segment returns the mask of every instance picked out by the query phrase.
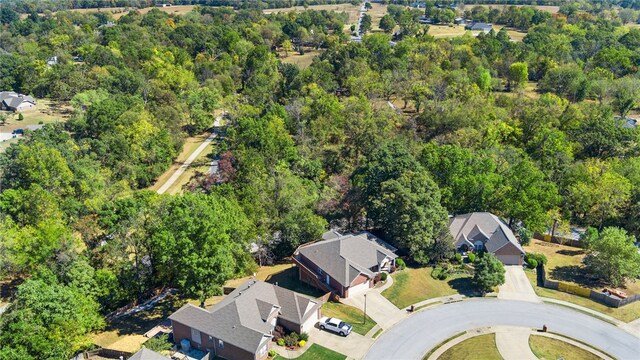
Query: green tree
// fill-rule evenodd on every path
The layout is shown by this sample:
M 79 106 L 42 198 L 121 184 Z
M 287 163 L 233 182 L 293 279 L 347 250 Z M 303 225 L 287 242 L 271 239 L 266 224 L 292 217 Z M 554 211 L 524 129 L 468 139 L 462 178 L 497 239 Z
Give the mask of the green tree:
M 521 89 L 525 86 L 528 79 L 528 68 L 527 63 L 517 62 L 510 65 L 509 70 L 507 75 L 508 83 L 508 87 L 511 89 Z
M 613 227 L 607 227 L 602 231 L 597 239 L 589 242 L 587 246 L 587 254 L 584 259 L 585 267 L 589 273 L 605 282 L 614 286 L 622 286 L 628 280 L 634 279 L 640 276 L 640 254 L 634 243 L 635 239 L 627 234 L 625 230 Z
M 379 26 L 384 32 L 389 33 L 393 32 L 394 29 L 396 25 L 396 23 L 392 16 L 388 14 L 386 14 L 380 19 L 380 23 Z
M 528 229 L 535 231 L 544 231 L 548 220 L 547 212 L 560 201 L 556 186 L 548 180 L 539 168 L 528 157 L 513 159 L 503 174 L 503 182 L 499 185 L 494 198 L 496 211 L 509 219 L 509 225 L 513 226 L 517 221 L 522 221 Z
M 288 39 L 285 39 L 282 44 L 282 49 L 284 50 L 286 58 L 287 57 L 289 56 L 289 52 L 292 52 L 293 50 L 293 46 L 292 42 Z
M 0 353 L 13 349 L 18 353 L 26 354 L 35 359 L 68 359 L 80 350 L 86 348 L 91 345 L 91 340 L 88 335 L 92 331 L 101 329 L 104 325 L 104 321 L 98 312 L 99 308 L 93 298 L 71 287 L 59 284 L 54 280 L 31 279 L 19 286 L 14 302 L 0 319 Z
M 380 193 L 372 201 L 372 205 L 368 213 L 378 228 L 382 230 L 386 237 L 401 248 L 406 250 L 417 263 L 423 264 L 450 256 L 453 242 L 449 233 L 447 211 L 441 205 L 438 187 L 425 171 L 406 171 L 398 178 L 385 181 L 381 185 Z
M 601 228 L 607 221 L 617 218 L 630 200 L 631 184 L 629 180 L 612 169 L 611 165 L 601 160 L 592 159 L 585 162 L 576 164 L 569 173 L 567 181 L 569 184 L 566 190 L 567 209 L 572 212 L 574 217 L 589 225 Z
M 372 25 L 372 20 L 371 16 L 367 14 L 363 14 L 361 18 L 360 26 L 360 30 L 361 34 L 365 34 L 370 31 L 371 31 Z
M 491 292 L 497 286 L 504 284 L 505 280 L 505 271 L 504 266 L 501 261 L 496 258 L 492 253 L 484 253 L 474 265 L 475 269 L 473 278 L 473 282 L 480 290 L 483 293 Z
M 614 81 L 611 93 L 612 97 L 612 107 L 618 112 L 621 117 L 626 117 L 629 112 L 636 107 L 640 101 L 640 79 L 627 76 Z

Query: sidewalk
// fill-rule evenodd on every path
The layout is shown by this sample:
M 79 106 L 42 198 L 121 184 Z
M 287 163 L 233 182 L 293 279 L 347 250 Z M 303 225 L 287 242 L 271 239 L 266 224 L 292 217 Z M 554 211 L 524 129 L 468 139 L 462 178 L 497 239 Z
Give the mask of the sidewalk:
M 495 333 L 496 347 L 504 360 L 538 360 L 529 347 L 529 337 L 532 329 L 519 327 L 511 327 L 501 326 L 499 327 L 494 327 Z

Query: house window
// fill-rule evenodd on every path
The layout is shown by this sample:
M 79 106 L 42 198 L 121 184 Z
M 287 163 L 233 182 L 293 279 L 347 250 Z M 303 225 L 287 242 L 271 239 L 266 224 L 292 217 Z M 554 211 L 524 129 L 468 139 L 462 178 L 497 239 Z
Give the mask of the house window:
M 477 241 L 474 243 L 474 247 L 475 251 L 482 251 L 484 247 L 484 245 L 482 241 Z
M 218 346 L 220 349 L 224 349 L 224 342 L 222 340 L 218 340 Z
M 201 333 L 197 330 L 193 328 L 191 328 L 191 337 L 193 342 L 199 345 L 201 344 Z

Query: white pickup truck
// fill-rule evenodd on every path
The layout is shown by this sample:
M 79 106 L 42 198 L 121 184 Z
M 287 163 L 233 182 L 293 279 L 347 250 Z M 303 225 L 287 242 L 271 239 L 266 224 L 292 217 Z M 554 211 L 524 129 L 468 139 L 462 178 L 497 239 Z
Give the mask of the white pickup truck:
M 324 317 L 320 319 L 319 324 L 320 329 L 325 330 L 329 330 L 339 334 L 342 336 L 346 336 L 350 334 L 352 330 L 352 325 L 345 322 L 336 318 L 332 318 Z

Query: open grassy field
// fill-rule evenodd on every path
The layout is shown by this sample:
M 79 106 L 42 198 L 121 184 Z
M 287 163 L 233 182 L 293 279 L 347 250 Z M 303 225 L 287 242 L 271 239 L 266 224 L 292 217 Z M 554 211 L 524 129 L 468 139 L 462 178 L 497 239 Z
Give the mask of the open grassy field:
M 141 14 L 145 14 L 155 8 L 159 10 L 170 14 L 179 15 L 183 15 L 193 10 L 194 5 L 176 5 L 169 7 L 151 7 L 140 9 L 129 7 L 98 8 L 76 9 L 70 11 L 86 13 L 91 12 L 106 12 L 111 13 L 116 20 L 125 15 L 130 11 L 138 10 Z
M 463 36 L 466 32 L 464 25 L 429 25 L 428 34 L 433 36 L 437 38 L 450 38 L 459 36 Z M 526 32 L 522 32 L 512 29 L 507 28 L 507 33 L 513 41 L 521 41 L 526 36 Z M 501 25 L 492 25 L 495 32 L 499 31 L 504 27 Z M 478 30 L 473 32 L 469 31 L 470 34 L 477 36 L 479 32 Z
M 429 299 L 460 293 L 470 293 L 472 289 L 469 276 L 465 276 L 451 277 L 446 280 L 437 280 L 431 277 L 432 268 L 409 268 L 392 275 L 394 282 L 392 286 L 382 292 L 382 295 L 390 301 L 400 309 L 405 308 L 413 304 Z
M 353 327 L 353 331 L 362 335 L 366 335 L 376 324 L 376 322 L 368 316 L 365 324 L 364 319 L 364 314 L 362 310 L 351 306 L 336 302 L 327 302 L 322 307 L 322 315 L 333 318 L 338 318 L 352 325 Z
M 303 354 L 296 358 L 290 360 L 342 360 L 346 359 L 346 356 L 324 347 L 317 344 L 312 344 Z M 275 360 L 286 360 L 288 359 L 278 355 L 275 358 Z
M 383 16 L 387 14 L 387 5 L 383 4 L 376 3 L 372 3 L 372 9 L 370 9 L 367 13 L 371 16 L 372 20 L 372 32 L 381 31 L 380 27 L 379 26 L 380 20 Z
M 578 347 L 560 340 L 551 338 L 544 336 L 539 336 L 533 335 L 529 337 L 529 344 L 531 349 L 535 356 L 542 360 L 553 360 L 561 358 L 565 360 L 597 360 L 601 358 L 590 352 Z
M 286 8 L 272 9 L 267 9 L 263 10 L 263 14 L 271 14 L 295 12 L 302 12 L 306 10 L 316 10 L 318 11 L 323 10 L 339 12 L 346 12 L 349 17 L 348 25 L 353 24 L 357 22 L 359 15 L 360 5 L 342 4 L 334 4 L 332 5 L 317 5 L 305 7 L 301 6 L 290 7 Z
M 437 360 L 476 360 L 480 359 L 485 360 L 502 360 L 502 357 L 497 349 L 495 338 L 495 334 L 486 334 L 473 337 L 453 346 L 441 355 Z
M 280 59 L 283 63 L 287 63 L 297 65 L 299 68 L 304 69 L 310 66 L 314 58 L 320 54 L 321 50 L 305 49 L 305 54 L 301 55 L 297 52 L 289 52 L 288 56 L 282 51 L 279 52 Z
M 7 120 L 5 124 L 0 126 L 0 132 L 10 132 L 16 129 L 25 127 L 29 125 L 39 125 L 60 122 L 65 122 L 72 114 L 72 107 L 66 103 L 60 103 L 46 99 L 36 99 L 37 103 L 36 109 L 34 110 L 22 112 L 24 118 L 22 121 L 18 120 L 18 113 L 8 112 L 4 111 L 0 112 L 7 116 Z
M 551 13 L 554 14 L 559 12 L 559 6 L 534 5 L 533 7 L 539 10 L 546 11 Z M 485 6 L 491 8 L 503 9 L 507 7 L 512 6 L 521 7 L 526 5 L 513 5 L 493 4 L 489 5 L 485 4 L 480 5 Z M 477 4 L 467 4 L 469 5 L 464 5 L 464 10 L 471 10 Z

